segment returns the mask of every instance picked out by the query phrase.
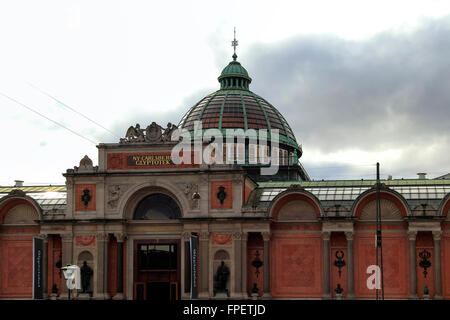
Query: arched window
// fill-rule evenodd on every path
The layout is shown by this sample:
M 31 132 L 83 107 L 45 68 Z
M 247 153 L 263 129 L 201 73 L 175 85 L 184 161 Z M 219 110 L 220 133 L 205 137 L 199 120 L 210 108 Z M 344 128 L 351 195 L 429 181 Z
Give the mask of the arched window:
M 177 219 L 181 217 L 181 211 L 177 203 L 170 196 L 160 193 L 156 193 L 148 196 L 141 201 L 138 206 L 134 214 L 134 219 L 137 220 L 164 219 Z

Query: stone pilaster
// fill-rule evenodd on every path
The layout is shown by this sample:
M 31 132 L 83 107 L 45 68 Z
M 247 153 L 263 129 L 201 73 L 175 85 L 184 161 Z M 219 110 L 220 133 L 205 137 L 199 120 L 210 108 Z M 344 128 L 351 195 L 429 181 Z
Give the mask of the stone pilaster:
M 187 288 L 185 287 L 190 285 L 189 284 L 187 280 L 191 278 L 190 277 L 189 275 L 191 271 L 186 269 L 188 269 L 188 265 L 186 261 L 186 257 L 189 251 L 190 245 L 190 238 L 191 232 L 186 231 L 181 233 L 181 258 L 182 256 L 181 272 L 182 276 L 181 277 L 181 299 L 189 299 L 190 297 L 189 292 L 190 294 L 190 288 L 191 287 Z
M 410 299 L 416 299 L 418 298 L 417 293 L 417 281 L 416 260 L 416 243 L 417 231 L 408 231 L 409 247 L 409 253 L 410 275 Z
M 242 242 L 242 232 L 234 232 L 232 235 L 234 246 L 234 268 L 235 272 L 234 279 L 234 289 L 233 298 L 242 299 Z
M 42 293 L 43 299 L 47 299 L 48 297 L 47 281 L 48 269 L 48 235 L 46 234 L 41 234 L 40 233 L 39 238 L 43 240 L 42 264 Z
M 124 242 L 126 238 L 126 234 L 124 233 L 116 233 L 115 236 L 117 240 L 117 261 L 116 270 L 117 288 L 117 292 L 115 296 L 112 298 L 115 300 L 122 300 L 124 299 L 123 290 L 123 272 L 124 268 L 123 264 L 124 260 L 123 258 L 124 252 L 123 248 Z
M 241 266 L 242 282 L 242 288 L 243 298 L 246 299 L 248 298 L 247 287 L 247 249 L 248 233 L 243 231 L 241 240 L 242 250 Z
M 353 232 L 345 232 L 345 234 L 347 242 L 347 299 L 353 299 L 354 297 L 354 264 L 353 243 Z
M 432 234 L 433 234 L 434 248 L 434 269 L 435 291 L 435 295 L 434 299 L 443 299 L 442 294 L 442 285 L 441 264 L 441 248 L 440 244 L 441 240 L 441 231 L 433 231 Z
M 323 299 L 330 299 L 331 297 L 330 286 L 330 238 L 331 232 L 322 232 L 323 246 L 323 284 L 324 290 Z
M 200 276 L 200 286 L 199 299 L 209 299 L 209 282 L 208 284 L 209 278 L 209 251 L 210 233 L 204 231 L 199 233 L 200 249 L 200 264 L 199 268 Z
M 61 234 L 62 244 L 62 267 L 65 267 L 66 265 L 70 265 L 74 264 L 73 257 L 73 234 L 71 233 L 67 233 L 65 234 Z M 67 299 L 68 297 L 68 289 L 63 275 L 62 275 L 60 300 L 61 299 Z
M 262 232 L 262 235 L 264 243 L 264 261 L 263 259 L 264 267 L 264 286 L 263 290 L 264 292 L 262 298 L 266 299 L 270 299 L 271 298 L 270 289 L 270 236 L 271 236 L 270 232 Z
M 97 292 L 94 292 L 94 299 L 100 299 L 98 300 L 108 299 L 109 295 L 107 291 L 107 253 L 108 249 L 109 237 L 107 233 L 103 232 L 98 232 L 96 236 L 97 242 L 97 266 L 96 270 L 94 268 L 94 280 L 96 271 Z

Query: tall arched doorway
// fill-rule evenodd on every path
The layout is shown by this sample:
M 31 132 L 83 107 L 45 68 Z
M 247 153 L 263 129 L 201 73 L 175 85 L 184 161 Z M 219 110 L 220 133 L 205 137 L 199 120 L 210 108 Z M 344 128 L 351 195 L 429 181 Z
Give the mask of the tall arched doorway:
M 143 239 L 134 241 L 134 298 L 138 300 L 161 301 L 168 301 L 177 300 L 179 296 L 180 271 L 180 241 L 177 239 Z M 181 219 L 181 210 L 177 202 L 171 197 L 163 193 L 153 193 L 143 198 L 137 205 L 133 215 L 133 220 L 153 220 L 152 223 L 157 223 L 159 220 L 164 225 L 164 220 Z

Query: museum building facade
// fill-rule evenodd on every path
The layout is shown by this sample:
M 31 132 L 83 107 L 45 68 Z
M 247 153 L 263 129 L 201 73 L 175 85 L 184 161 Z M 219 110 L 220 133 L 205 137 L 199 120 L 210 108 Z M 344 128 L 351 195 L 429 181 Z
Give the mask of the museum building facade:
M 220 89 L 202 99 L 188 110 L 177 126 L 169 124 L 164 128 L 153 122 L 143 129 L 138 125 L 129 128 L 124 138 L 117 143 L 98 144 L 98 166 L 85 156 L 76 167 L 63 173 L 67 184 L 59 186 L 22 186 L 0 187 L 0 299 L 26 299 L 36 297 L 36 290 L 46 299 L 68 299 L 68 291 L 61 270 L 62 266 L 86 263 L 93 271 L 88 290 L 91 299 L 133 299 L 144 300 L 211 299 L 228 297 L 232 299 L 270 298 L 329 299 L 373 299 L 377 293 L 367 285 L 368 267 L 375 264 L 376 180 L 312 181 L 299 161 L 303 151 L 286 120 L 278 110 L 263 98 L 250 91 L 251 77 L 234 56 L 219 77 Z M 387 299 L 450 298 L 450 179 L 415 179 L 381 180 L 380 201 L 382 224 L 384 292 Z M 194 136 L 200 121 L 203 130 L 215 129 L 225 135 L 226 129 L 278 130 L 277 144 L 268 135 L 269 145 L 262 145 L 244 137 L 244 143 L 228 142 L 221 146 L 223 159 L 232 156 L 243 161 L 232 163 L 174 163 L 171 154 L 180 141 L 172 136 L 178 128 Z M 278 154 L 278 173 L 270 176 L 260 175 L 263 158 Z M 40 286 L 36 289 L 36 272 L 34 238 L 40 239 L 42 246 L 42 262 L 39 266 Z M 207 143 L 201 142 L 201 151 L 207 147 Z M 196 156 L 194 151 L 189 154 L 192 160 Z

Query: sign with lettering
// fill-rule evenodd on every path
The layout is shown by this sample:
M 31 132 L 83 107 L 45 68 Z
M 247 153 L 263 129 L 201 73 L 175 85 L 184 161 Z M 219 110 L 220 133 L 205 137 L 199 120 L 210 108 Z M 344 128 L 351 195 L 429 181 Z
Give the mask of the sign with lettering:
M 171 155 L 138 155 L 136 156 L 127 156 L 126 158 L 127 162 L 127 166 L 153 166 L 170 165 L 174 165 L 174 164 L 171 159 Z
M 42 268 L 43 260 L 43 240 L 39 238 L 33 238 L 33 299 L 43 299 L 43 278 L 42 280 L 43 272 Z
M 111 153 L 107 154 L 107 170 L 118 170 L 141 169 L 175 168 L 197 168 L 200 166 L 198 164 L 194 164 L 194 154 L 192 152 L 191 163 L 187 163 L 175 164 L 172 160 L 171 156 L 171 152 L 149 152 L 145 153 Z

